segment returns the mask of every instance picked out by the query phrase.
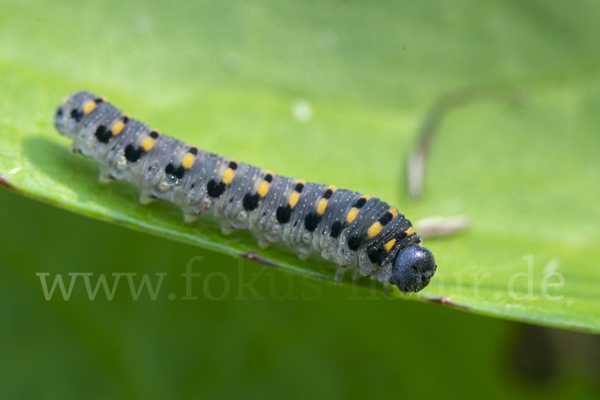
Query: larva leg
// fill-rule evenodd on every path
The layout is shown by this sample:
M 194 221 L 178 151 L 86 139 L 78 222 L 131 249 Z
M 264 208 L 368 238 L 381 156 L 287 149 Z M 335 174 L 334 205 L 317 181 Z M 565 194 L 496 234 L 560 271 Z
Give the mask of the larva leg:
M 269 242 L 265 240 L 258 240 L 258 245 L 260 249 L 266 249 L 270 246 L 270 242 Z
M 336 285 L 339 285 L 339 283 L 343 277 L 347 269 L 346 267 L 338 266 L 338 267 L 335 274 L 335 281 Z
M 228 235 L 232 234 L 235 230 L 230 224 L 222 222 L 221 225 L 221 231 L 224 235 Z
M 69 147 L 69 151 L 74 154 L 81 154 L 81 150 L 80 150 L 79 146 L 74 143 Z
M 140 204 L 145 205 L 147 205 L 155 201 L 156 199 L 153 197 L 147 194 L 143 193 L 141 193 L 139 197 L 139 200 Z
M 298 253 L 298 258 L 301 260 L 306 260 L 308 259 L 310 254 L 308 253 Z
M 183 219 L 184 223 L 188 224 L 196 221 L 199 217 L 199 216 L 200 215 L 191 213 L 185 212 L 183 214 Z
M 99 175 L 98 182 L 101 184 L 107 184 L 113 180 L 111 177 L 110 173 L 109 173 L 102 171 L 101 171 Z
M 390 282 L 383 282 L 384 295 L 387 297 L 391 296 L 390 295 Z

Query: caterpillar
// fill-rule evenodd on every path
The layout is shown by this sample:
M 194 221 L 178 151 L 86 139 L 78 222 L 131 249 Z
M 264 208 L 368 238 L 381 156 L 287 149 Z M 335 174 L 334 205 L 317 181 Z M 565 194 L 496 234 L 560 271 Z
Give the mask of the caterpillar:
M 122 112 L 104 98 L 85 91 L 79 91 L 65 98 L 55 111 L 55 125 L 59 133 L 73 139 L 71 150 L 93 159 L 98 163 L 100 171 L 99 182 L 106 183 L 112 180 L 128 181 L 140 190 L 140 203 L 147 204 L 155 200 L 167 200 L 179 206 L 183 212 L 185 222 L 192 222 L 202 214 L 213 216 L 219 220 L 224 233 L 229 233 L 236 229 L 248 229 L 255 235 L 261 248 L 267 247 L 270 243 L 283 242 L 303 258 L 314 252 L 320 253 L 326 259 L 332 259 L 339 266 L 335 277 L 338 282 L 345 270 L 353 269 L 357 278 L 360 274 L 383 282 L 387 289 L 392 281 L 402 293 L 418 292 L 428 285 L 437 268 L 433 255 L 427 248 L 421 246 L 421 240 L 409 221 L 392 206 L 379 199 L 348 190 L 278 175 L 251 165 L 241 163 L 234 159 L 204 151 L 162 133 Z

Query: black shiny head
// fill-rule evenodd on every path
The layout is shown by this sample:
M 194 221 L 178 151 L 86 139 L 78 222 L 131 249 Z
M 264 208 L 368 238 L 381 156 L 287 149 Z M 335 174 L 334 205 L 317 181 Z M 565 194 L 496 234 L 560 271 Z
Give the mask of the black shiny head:
M 433 254 L 426 248 L 416 245 L 410 245 L 399 251 L 393 263 L 392 270 L 392 279 L 402 293 L 413 292 L 418 292 L 428 285 L 436 270 L 436 265 Z

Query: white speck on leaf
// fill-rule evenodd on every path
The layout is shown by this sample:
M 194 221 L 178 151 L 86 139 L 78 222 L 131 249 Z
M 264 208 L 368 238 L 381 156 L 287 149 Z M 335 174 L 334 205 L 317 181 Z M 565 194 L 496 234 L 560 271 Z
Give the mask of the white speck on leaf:
M 312 107 L 308 101 L 302 99 L 296 101 L 292 106 L 292 114 L 294 118 L 297 122 L 304 123 L 309 122 L 312 118 L 313 112 Z

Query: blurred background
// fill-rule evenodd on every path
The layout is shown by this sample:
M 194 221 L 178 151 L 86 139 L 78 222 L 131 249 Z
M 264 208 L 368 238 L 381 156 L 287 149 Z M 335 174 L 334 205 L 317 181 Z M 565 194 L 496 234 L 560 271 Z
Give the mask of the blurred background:
M 0 392 L 4 398 L 261 398 L 278 397 L 301 398 L 448 398 L 453 391 L 465 398 L 528 398 L 597 398 L 600 381 L 600 342 L 597 336 L 516 323 L 466 313 L 439 306 L 403 300 L 388 300 L 378 293 L 300 278 L 271 268 L 170 241 L 78 216 L 2 190 L 0 194 L 1 212 L 2 276 L 0 283 L 0 351 L 2 355 Z M 93 272 L 92 289 L 99 274 L 105 274 L 112 288 L 113 272 L 136 272 L 135 289 L 142 274 L 149 274 L 156 288 L 156 273 L 167 273 L 159 293 L 186 293 L 184 273 L 189 260 L 202 255 L 203 260 L 193 263 L 193 271 L 203 275 L 193 280 L 193 300 L 168 300 L 165 294 L 152 301 L 145 289 L 136 302 L 122 281 L 109 302 L 101 288 L 95 300 L 90 301 L 81 280 L 74 287 L 69 301 L 64 301 L 58 289 L 51 301 L 46 301 L 35 272 L 49 272 L 49 285 L 57 273 L 62 273 L 68 288 L 67 272 Z M 244 283 L 252 286 L 240 288 L 240 266 Z M 207 280 L 209 273 L 225 274 Z M 28 215 L 25 222 L 13 215 Z M 225 280 L 232 283 L 228 292 L 224 286 Z
M 83 88 L 101 93 L 143 120 L 202 147 L 289 175 L 372 193 L 402 205 L 407 214 L 420 217 L 466 213 L 476 221 L 472 232 L 431 245 L 447 268 L 430 287 L 431 293 L 457 298 L 451 272 L 495 266 L 503 283 L 524 254 L 536 254 L 542 268 L 558 254 L 571 289 L 567 294 L 574 308 L 560 302 L 559 310 L 543 309 L 545 322 L 556 325 L 571 313 L 593 320 L 598 292 L 594 261 L 598 250 L 598 171 L 600 91 L 598 46 L 600 7 L 596 2 L 504 1 L 486 4 L 471 1 L 375 2 L 164 1 L 28 2 L 0 1 L 0 158 L 43 172 L 54 161 L 42 147 L 50 148 L 57 159 L 68 158 L 67 143 L 54 133 L 50 117 L 62 96 Z M 279 398 L 449 398 L 455 391 L 465 398 L 597 398 L 600 393 L 600 344 L 598 336 L 524 324 L 471 314 L 439 305 L 385 298 L 378 292 L 304 279 L 271 267 L 100 222 L 31 200 L 3 188 L 0 194 L 0 382 L 2 398 Z M 467 88 L 485 88 L 491 95 L 451 110 L 440 126 L 439 140 L 434 143 L 422 202 L 408 200 L 404 181 L 406 156 L 429 110 L 440 98 Z M 145 289 L 133 301 L 125 275 L 110 302 L 102 291 L 91 302 L 80 279 L 66 302 L 57 290 L 48 302 L 36 273 L 48 273 L 48 286 L 56 275 L 75 272 L 93 273 L 92 286 L 100 274 L 127 273 L 148 274 L 155 286 L 158 274 L 167 274 L 154 302 Z M 181 299 L 187 288 L 182 274 L 194 259 L 193 301 Z M 94 188 L 95 168 L 75 158 L 60 165 L 80 167 Z M 105 190 L 125 193 L 124 206 L 134 208 L 135 191 L 116 186 Z M 496 287 L 481 287 L 490 308 L 506 309 L 504 303 L 491 300 Z M 81 203 L 96 201 L 79 193 Z

